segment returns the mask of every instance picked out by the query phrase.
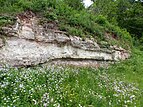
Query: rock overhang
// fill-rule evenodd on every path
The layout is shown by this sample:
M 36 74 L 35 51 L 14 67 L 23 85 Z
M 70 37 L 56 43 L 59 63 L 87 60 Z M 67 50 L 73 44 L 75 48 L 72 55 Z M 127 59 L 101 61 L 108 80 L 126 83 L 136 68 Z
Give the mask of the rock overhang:
M 130 56 L 130 53 L 126 50 L 120 47 L 115 46 L 111 46 L 108 48 L 101 48 L 99 44 L 98 44 L 93 40 L 87 38 L 83 41 L 82 38 L 75 36 L 67 35 L 66 32 L 61 31 L 57 29 L 53 29 L 46 27 L 46 28 L 38 23 L 40 19 L 35 16 L 32 12 L 26 12 L 28 13 L 19 14 L 15 23 L 12 27 L 3 27 L 4 34 L 8 36 L 5 38 L 5 42 L 4 44 L 3 39 L 0 38 L 0 62 L 13 66 L 25 66 L 36 65 L 44 63 L 50 63 L 54 62 L 54 64 L 58 64 L 59 63 L 67 65 L 69 64 L 76 65 L 79 63 L 79 65 L 86 65 L 90 66 L 90 65 L 94 66 L 107 64 L 113 62 L 119 61 L 120 60 L 124 60 Z M 55 62 L 57 61 L 58 63 Z

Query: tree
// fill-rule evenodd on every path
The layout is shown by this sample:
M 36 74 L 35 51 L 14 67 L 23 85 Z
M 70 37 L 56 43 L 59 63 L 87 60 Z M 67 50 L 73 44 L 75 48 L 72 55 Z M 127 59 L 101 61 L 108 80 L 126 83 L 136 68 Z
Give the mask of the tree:
M 65 0 L 63 1 L 71 7 L 77 10 L 82 10 L 84 8 L 83 1 L 84 0 Z
M 141 38 L 139 37 L 143 36 L 142 34 L 143 32 L 143 5 L 142 7 L 141 3 L 137 2 L 133 4 L 129 10 L 125 11 L 122 17 L 122 21 L 120 17 L 118 20 L 120 20 L 120 26 L 124 27 L 125 28 L 131 33 L 135 35 L 137 36 L 135 37 Z
M 139 38 L 142 36 L 143 36 L 143 6 L 141 1 L 139 0 L 140 1 L 132 0 L 91 0 L 95 2 L 94 3 L 92 7 L 92 12 L 93 10 L 94 14 L 98 15 L 102 15 L 106 17 L 107 17 L 107 19 L 111 22 L 115 21 L 114 22 L 114 24 L 118 24 L 120 27 L 125 28 L 132 34 Z
M 117 4 L 112 0 L 91 0 L 95 3 L 91 6 L 91 9 L 95 15 L 102 15 L 106 17 L 107 17 L 107 18 L 110 22 L 114 22 L 116 18 L 117 14 L 116 16 L 117 11 L 116 13 L 117 9 L 117 5 L 116 7 Z

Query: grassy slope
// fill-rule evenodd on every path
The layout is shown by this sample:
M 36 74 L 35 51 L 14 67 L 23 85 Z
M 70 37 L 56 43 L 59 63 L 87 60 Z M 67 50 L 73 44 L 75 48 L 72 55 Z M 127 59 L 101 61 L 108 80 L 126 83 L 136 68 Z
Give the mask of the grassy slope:
M 83 106 L 88 107 L 122 107 L 126 105 L 130 107 L 135 107 L 133 106 L 141 107 L 143 104 L 142 102 L 143 98 L 142 94 L 143 90 L 143 84 L 142 86 L 143 78 L 143 65 L 143 56 L 141 51 L 134 49 L 132 58 L 128 60 L 112 66 L 108 69 L 102 69 L 96 70 L 93 68 L 44 68 L 40 67 L 32 68 L 26 69 L 28 68 L 19 69 L 15 68 L 9 69 L 5 69 L 0 71 L 0 106 L 11 106 L 15 105 L 19 107 L 37 106 L 37 107 L 45 105 L 53 106 L 57 107 L 59 105 L 62 107 L 73 107 L 71 106 L 79 107 Z M 31 1 L 23 0 L 15 0 L 15 2 L 11 4 L 5 2 L 5 0 L 1 0 L 7 4 L 1 5 L 0 10 L 1 15 L 0 20 L 0 26 L 12 23 L 12 19 L 8 17 L 3 17 L 3 15 L 14 15 L 28 9 L 32 10 L 39 13 L 43 15 L 44 19 L 42 22 L 46 23 L 50 21 L 58 21 L 59 29 L 67 31 L 70 34 L 79 36 L 84 37 L 93 37 L 97 39 L 105 41 L 104 34 L 107 32 L 112 35 L 116 36 L 119 39 L 110 44 L 125 44 L 124 47 L 132 44 L 131 39 L 129 33 L 123 30 L 118 27 L 111 24 L 107 21 L 105 17 L 101 16 L 96 16 L 92 15 L 85 10 L 80 11 L 74 10 L 70 7 L 62 3 L 55 4 L 53 0 L 48 0 L 51 2 L 41 2 L 41 0 L 36 0 L 32 3 Z M 112 40 L 107 42 L 113 42 Z
M 131 59 L 127 60 L 115 65 L 110 66 L 108 69 L 101 69 L 103 68 L 97 70 L 93 68 L 75 68 L 65 67 L 67 68 L 60 67 L 56 68 L 52 67 L 42 68 L 44 67 L 24 68 L 18 69 L 16 68 L 0 70 L 0 75 L 0 105 L 3 106 L 8 106 L 29 107 L 29 106 L 33 107 L 37 106 L 37 107 L 46 105 L 52 107 L 56 107 L 60 105 L 62 107 L 79 107 L 83 106 L 88 107 L 125 107 L 123 106 L 132 107 L 142 107 L 143 103 L 143 93 L 142 95 L 143 89 L 142 80 L 143 72 L 142 74 L 143 68 L 142 64 L 143 60 L 143 56 L 141 51 L 136 50 L 135 54 L 133 55 Z
M 83 38 L 89 37 L 87 38 L 95 38 L 98 42 L 102 41 L 106 41 L 108 44 L 114 44 L 121 45 L 126 48 L 127 48 L 132 45 L 132 39 L 130 35 L 125 29 L 121 29 L 117 26 L 113 25 L 107 21 L 107 19 L 103 16 L 96 16 L 92 14 L 85 9 L 81 10 L 76 10 L 71 7 L 68 6 L 68 5 L 61 1 L 50 0 L 46 0 L 41 2 L 40 0 L 34 0 L 28 1 L 30 0 L 24 0 L 6 1 L 2 0 L 1 2 L 0 0 L 0 26 L 12 23 L 13 20 L 8 17 L 3 17 L 6 16 L 11 16 L 9 15 L 15 16 L 15 15 L 24 11 L 31 10 L 43 18 L 40 22 L 42 24 L 48 23 L 51 22 L 57 23 L 59 29 L 64 31 L 68 32 L 68 34 L 76 36 L 79 36 Z M 110 40 L 105 38 L 107 37 L 104 35 L 107 34 L 108 32 L 108 35 L 112 37 L 112 35 L 115 39 Z
M 138 107 L 142 107 L 143 103 L 142 100 L 143 102 L 143 83 L 142 85 L 143 80 L 142 76 L 143 76 L 143 51 L 141 51 L 137 49 L 134 48 L 133 52 L 132 53 L 132 57 L 126 61 L 123 61 L 122 63 L 114 65 L 108 70 L 109 73 L 114 74 L 115 74 L 116 77 L 120 78 L 124 81 L 130 83 L 134 83 L 134 85 L 138 87 L 140 90 L 140 96 L 137 100 L 137 102 L 140 104 L 136 106 Z

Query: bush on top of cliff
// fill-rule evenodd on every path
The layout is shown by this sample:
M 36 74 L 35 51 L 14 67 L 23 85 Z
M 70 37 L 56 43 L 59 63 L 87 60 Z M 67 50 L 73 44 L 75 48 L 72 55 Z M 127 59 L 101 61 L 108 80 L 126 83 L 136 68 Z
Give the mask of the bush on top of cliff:
M 115 35 L 118 40 L 116 41 L 121 41 L 125 43 L 132 44 L 132 40 L 130 34 L 125 30 L 121 29 L 117 26 L 110 24 L 106 18 L 104 16 L 94 15 L 90 13 L 86 10 L 81 2 L 79 2 L 80 0 L 57 0 L 32 0 L 1 0 L 0 3 L 0 13 L 5 14 L 15 14 L 28 10 L 30 10 L 36 13 L 39 13 L 43 15 L 43 17 L 47 18 L 47 20 L 52 21 L 58 20 L 59 29 L 62 30 L 67 31 L 69 34 L 84 37 L 93 37 L 97 39 L 103 40 L 105 41 L 106 40 L 105 33 L 107 33 L 111 35 L 109 36 Z

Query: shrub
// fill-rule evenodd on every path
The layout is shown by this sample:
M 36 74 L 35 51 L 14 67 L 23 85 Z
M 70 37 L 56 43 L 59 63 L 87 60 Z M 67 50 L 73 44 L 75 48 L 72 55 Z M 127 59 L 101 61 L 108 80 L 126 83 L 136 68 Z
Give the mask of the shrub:
M 52 12 L 47 11 L 47 13 L 46 11 L 44 17 L 45 17 L 50 21 L 54 21 L 58 19 L 57 15 L 53 12 Z
M 83 6 L 82 0 L 64 0 L 65 3 L 69 6 L 76 10 L 80 10 L 84 9 L 84 4 Z
M 0 19 L 0 26 L 5 26 L 9 24 L 13 24 L 15 21 L 16 20 L 12 17 L 6 16 L 1 16 Z
M 90 13 L 85 9 L 78 9 L 74 8 L 69 4 L 67 3 L 70 1 L 66 1 L 48 0 L 30 0 L 32 1 L 26 0 L 19 0 L 21 1 L 16 0 L 9 2 L 5 1 L 5 2 L 2 0 L 1 3 L 4 4 L 1 8 L 0 6 L 1 11 L 3 11 L 3 13 L 8 12 L 18 12 L 28 10 L 26 9 L 31 10 L 34 12 L 40 12 L 40 15 L 42 15 L 50 21 L 53 21 L 58 20 L 59 24 L 61 24 L 71 26 L 68 28 L 64 28 L 68 33 L 73 34 L 77 36 L 79 36 L 83 35 L 87 37 L 93 36 L 94 37 L 97 39 L 104 40 L 106 39 L 104 35 L 107 32 L 117 35 L 117 37 L 122 39 L 122 41 L 126 41 L 126 43 L 128 43 L 133 44 L 131 43 L 132 41 L 130 35 L 127 31 L 121 29 L 117 26 L 113 25 L 107 21 L 106 17 L 105 17 L 101 15 L 95 15 Z M 60 29 L 62 28 L 63 30 L 62 26 Z
M 109 23 L 105 17 L 101 15 L 100 15 L 96 17 L 95 22 L 101 25 L 105 25 L 105 24 Z

